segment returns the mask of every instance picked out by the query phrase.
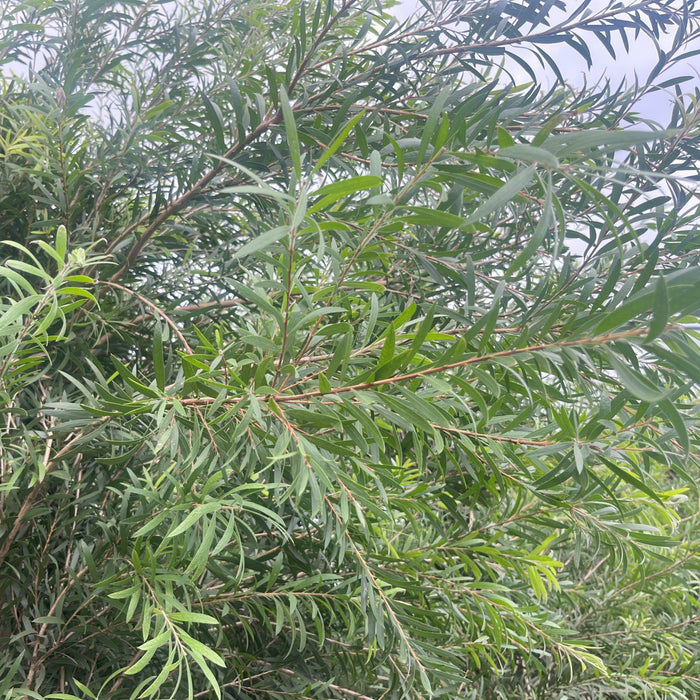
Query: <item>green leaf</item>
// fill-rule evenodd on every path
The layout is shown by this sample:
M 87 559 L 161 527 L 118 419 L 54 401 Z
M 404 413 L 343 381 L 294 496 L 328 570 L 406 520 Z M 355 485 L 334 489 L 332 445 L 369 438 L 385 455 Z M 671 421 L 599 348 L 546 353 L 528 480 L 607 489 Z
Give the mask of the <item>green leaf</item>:
M 175 527 L 168 532 L 165 536 L 167 538 L 175 537 L 193 527 L 203 516 L 216 511 L 222 507 L 220 503 L 216 501 L 196 506 L 186 517 L 186 518 Z
M 190 622 L 198 624 L 203 624 L 216 626 L 219 624 L 218 620 L 210 615 L 188 611 L 186 612 L 170 612 L 167 614 L 168 618 L 176 622 Z
M 285 88 L 282 84 L 279 90 L 280 103 L 284 120 L 284 125 L 290 154 L 298 182 L 301 182 L 302 175 L 301 164 L 301 155 L 298 136 L 294 114 Z
M 324 165 L 337 151 L 345 141 L 351 131 L 356 127 L 359 122 L 365 115 L 365 110 L 362 110 L 353 117 L 333 140 L 318 160 L 312 171 L 313 174 L 319 172 Z
M 3 265 L 0 269 L 0 276 L 11 281 L 26 292 L 32 296 L 35 292 L 34 287 L 21 275 Z
M 97 298 L 91 293 L 87 290 L 77 287 L 68 286 L 59 288 L 57 291 L 58 295 L 66 295 L 77 296 L 82 297 L 96 304 L 98 303 Z
M 671 423 L 676 432 L 678 441 L 683 449 L 686 455 L 690 452 L 690 438 L 683 418 L 680 413 L 670 400 L 666 399 L 659 402 L 659 408 Z
M 501 149 L 505 149 L 512 146 L 516 145 L 514 140 L 508 130 L 501 126 L 497 126 L 497 131 L 498 143 Z
M 137 647 L 141 650 L 146 651 L 156 650 L 169 642 L 172 637 L 172 633 L 170 629 L 166 629 L 155 637 L 143 643 Z
M 224 122 L 222 112 L 218 105 L 212 102 L 204 92 L 201 92 L 201 98 L 205 108 L 206 113 L 214 131 L 217 149 L 222 153 L 226 151 L 226 142 L 224 132 Z
M 384 342 L 378 362 L 376 367 L 380 367 L 388 362 L 393 358 L 395 350 L 395 335 L 394 326 L 392 323 L 389 327 L 384 339 Z
M 0 333 L 14 333 L 13 324 L 19 319 L 30 312 L 39 300 L 39 297 L 28 297 L 15 302 L 0 317 Z
M 667 392 L 656 386 L 638 372 L 629 367 L 615 355 L 610 353 L 611 364 L 618 375 L 622 384 L 630 393 L 634 397 L 648 403 L 655 404 L 666 399 Z
M 324 185 L 310 195 L 322 197 L 308 209 L 308 213 L 310 214 L 326 210 L 333 204 L 339 200 L 363 190 L 381 186 L 383 182 L 381 178 L 373 175 L 365 175 L 361 176 L 357 176 Z
M 84 684 L 80 682 L 77 678 L 73 678 L 73 682 L 79 687 L 77 688 L 90 698 L 97 700 L 97 696 Z
M 630 484 L 656 502 L 661 503 L 659 496 L 646 484 L 640 479 L 629 471 L 618 466 L 611 460 L 601 456 L 601 460 L 608 468 L 612 472 L 626 483 Z
M 208 647 L 184 632 L 180 632 L 181 636 L 185 644 L 193 650 L 215 664 L 221 667 L 226 667 L 226 664 L 222 657 L 214 650 Z
M 503 148 L 499 152 L 499 156 L 507 158 L 542 165 L 551 168 L 558 168 L 560 164 L 558 158 L 546 149 L 526 144 L 519 144 Z
M 406 207 L 410 213 L 402 216 L 403 220 L 408 223 L 423 225 L 453 228 L 458 228 L 466 222 L 464 218 L 442 210 L 432 209 L 425 207 L 413 206 L 411 207 Z
M 406 356 L 407 365 L 420 349 L 428 335 L 433 330 L 433 322 L 435 310 L 435 303 L 429 309 L 427 314 L 421 323 L 412 341 Z
M 34 265 L 18 260 L 11 259 L 6 261 L 5 265 L 10 268 L 18 270 L 27 274 L 41 278 L 45 283 L 50 284 L 51 282 L 51 276 L 41 267 L 37 265 Z
M 162 331 L 160 322 L 159 321 L 155 323 L 154 333 L 153 358 L 155 375 L 157 387 L 161 392 L 165 390 L 165 367 L 163 351 L 163 346 Z
M 124 365 L 118 357 L 112 355 L 112 361 L 119 375 L 131 388 L 149 398 L 159 398 L 160 394 L 138 380 L 136 376 Z
M 321 372 L 318 377 L 319 391 L 323 394 L 327 394 L 332 392 L 332 386 L 325 373 Z
M 508 180 L 504 186 L 499 189 L 473 212 L 473 213 L 466 218 L 465 224 L 471 224 L 481 221 L 494 212 L 503 208 L 506 204 L 510 203 L 517 194 L 529 185 L 533 178 L 535 173 L 535 166 L 531 165 L 524 169 Z
M 664 331 L 669 320 L 670 312 L 667 289 L 664 277 L 660 276 L 656 282 L 653 300 L 653 316 L 649 328 L 649 333 L 644 341 L 649 342 L 660 336 Z
M 261 234 L 242 246 L 234 253 L 233 258 L 238 259 L 245 257 L 266 249 L 279 241 L 284 237 L 290 233 L 290 226 L 284 225 L 267 231 Z
M 416 166 L 419 167 L 423 162 L 428 148 L 431 142 L 441 116 L 443 108 L 446 102 L 451 95 L 452 91 L 451 87 L 444 87 L 434 100 L 424 127 L 422 133 L 420 144 L 416 159 Z
M 552 182 L 550 177 L 547 183 L 545 199 L 541 215 L 530 239 L 522 250 L 513 261 L 505 273 L 507 277 L 511 276 L 530 260 L 532 260 L 545 239 L 552 223 Z
M 361 175 L 327 184 L 312 193 L 312 196 L 333 197 L 333 201 L 341 197 L 349 195 L 358 191 L 382 185 L 382 178 L 370 175 Z
M 217 698 L 221 698 L 221 692 L 219 684 L 216 678 L 204 660 L 203 655 L 191 648 L 190 654 L 204 674 L 215 693 Z
M 123 671 L 127 675 L 135 675 L 144 669 L 151 661 L 158 649 L 157 645 L 148 649 L 139 659 L 126 669 Z
M 54 616 L 39 616 L 41 617 L 34 618 L 32 622 L 35 624 L 58 624 L 56 625 L 64 624 L 62 618 Z
M 66 258 L 67 246 L 67 233 L 65 225 L 61 225 L 57 228 L 56 237 L 56 252 L 61 262 L 64 262 Z

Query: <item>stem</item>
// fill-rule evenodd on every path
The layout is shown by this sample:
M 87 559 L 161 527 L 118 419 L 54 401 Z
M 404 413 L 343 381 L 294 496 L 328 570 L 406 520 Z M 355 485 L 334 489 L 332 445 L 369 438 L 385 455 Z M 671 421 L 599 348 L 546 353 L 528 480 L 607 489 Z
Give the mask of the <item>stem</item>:
M 138 298 L 144 304 L 153 310 L 155 314 L 163 318 L 172 329 L 186 350 L 189 355 L 194 353 L 181 331 L 173 320 L 155 304 L 140 294 L 121 285 L 111 281 L 100 281 L 99 284 L 106 285 L 119 289 Z M 140 318 L 144 319 L 145 315 Z
M 31 509 L 46 483 L 46 477 L 55 469 L 58 464 L 74 447 L 84 436 L 83 433 L 79 433 L 70 440 L 58 451 L 53 459 L 46 466 L 44 479 L 36 483 L 24 501 L 16 517 L 12 528 L 5 538 L 0 549 L 0 568 L 1 568 L 13 543 L 17 539 L 19 532 L 25 522 L 28 513 Z M 98 421 L 98 425 L 105 423 L 111 417 L 105 416 Z
M 354 385 L 335 387 L 329 392 L 323 392 L 319 390 L 293 395 L 279 395 L 274 397 L 277 402 L 303 402 L 310 399 L 326 395 L 333 395 L 350 391 L 364 390 L 393 384 L 447 371 L 452 369 L 489 361 L 497 358 L 508 357 L 555 348 L 574 347 L 588 345 L 603 345 L 632 337 L 638 337 L 644 335 L 648 332 L 646 328 L 632 330 L 617 334 L 608 334 L 601 336 L 570 341 L 562 341 L 553 343 L 530 346 L 497 352 L 487 355 L 474 357 L 440 366 L 430 367 L 410 373 Z

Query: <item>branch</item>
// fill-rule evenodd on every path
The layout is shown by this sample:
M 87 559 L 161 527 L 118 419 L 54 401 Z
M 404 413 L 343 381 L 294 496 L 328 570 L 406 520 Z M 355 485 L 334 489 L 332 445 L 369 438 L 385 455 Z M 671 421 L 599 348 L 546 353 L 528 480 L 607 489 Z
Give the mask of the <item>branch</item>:
M 645 9 L 656 0 L 644 0 L 634 5 L 618 7 L 614 9 L 591 15 L 581 20 L 567 24 L 560 24 L 541 32 L 472 44 L 459 45 L 426 51 L 410 59 L 415 60 L 443 55 L 459 54 L 469 51 L 475 51 L 503 47 L 559 35 L 579 29 L 606 19 L 615 18 L 622 14 L 626 14 Z M 390 35 L 383 39 L 347 52 L 347 56 L 361 55 L 369 51 L 388 46 L 398 41 L 423 35 L 427 29 L 442 29 L 458 22 L 463 18 L 451 16 L 427 26 L 421 24 L 414 29 L 395 35 Z M 333 56 L 316 64 L 311 68 L 316 69 L 340 60 L 341 56 Z M 361 75 L 365 76 L 372 73 L 372 68 Z
M 146 228 L 128 252 L 126 262 L 110 277 L 109 282 L 116 283 L 131 268 L 150 239 L 165 221 L 179 212 L 224 169 L 227 160 L 232 159 L 273 125 L 281 121 L 281 111 L 273 112 L 273 107 L 270 107 L 267 114 L 261 123 L 242 141 L 234 145 L 222 156 L 221 160 L 204 175 L 187 191 L 168 205 Z M 146 222 L 151 217 L 150 212 L 126 229 L 107 249 L 107 253 L 112 252 L 118 244 Z
M 490 361 L 499 358 L 507 357 L 556 348 L 574 347 L 588 345 L 602 345 L 633 337 L 638 337 L 648 333 L 647 328 L 640 328 L 617 334 L 607 334 L 602 336 L 530 346 L 497 352 L 488 355 L 473 357 L 444 365 L 430 367 L 410 373 L 354 385 L 336 387 L 327 392 L 323 392 L 319 390 L 293 395 L 278 395 L 273 398 L 278 402 L 304 402 L 317 397 L 333 395 L 350 391 L 359 391 L 393 384 L 447 371 L 452 369 Z
M 179 306 L 172 309 L 171 314 L 184 313 L 203 312 L 209 309 L 218 308 L 228 308 L 248 303 L 243 299 L 236 298 L 232 299 Z M 129 323 L 135 325 L 148 320 L 154 318 L 154 314 L 146 312 L 138 315 L 132 318 Z M 100 336 L 93 346 L 93 349 L 105 344 L 113 337 L 114 332 L 109 332 Z M 150 307 L 150 304 L 143 300 L 140 296 L 131 290 L 126 290 L 130 293 L 140 298 Z M 103 284 L 109 284 L 123 288 L 110 282 L 99 282 Z M 158 313 L 163 314 L 162 309 Z
M 44 622 L 41 626 L 38 632 L 35 640 L 31 666 L 27 675 L 26 686 L 31 687 L 35 676 L 38 672 L 40 666 L 46 658 L 46 655 L 40 658 L 39 655 L 39 649 L 41 642 L 45 637 L 49 622 Z M 67 583 L 56 598 L 46 616 L 53 616 L 67 593 L 81 579 L 84 574 L 88 572 L 90 567 L 86 566 L 76 573 Z
M 194 353 L 181 331 L 172 319 L 155 304 L 140 294 L 112 281 L 100 281 L 99 284 L 107 285 L 121 290 L 138 298 L 144 304 L 150 308 L 170 326 L 186 350 L 189 355 Z M 104 336 L 102 336 L 96 345 L 102 344 Z M 143 314 L 142 318 L 146 317 Z
M 16 517 L 12 528 L 5 538 L 0 549 L 0 570 L 12 545 L 16 539 L 27 517 L 28 513 L 31 509 L 46 483 L 46 477 L 55 469 L 58 464 L 85 435 L 84 433 L 79 433 L 66 443 L 57 453 L 51 462 L 46 465 L 44 479 L 36 483 L 24 501 L 22 506 Z M 110 416 L 105 416 L 96 423 L 99 425 L 109 420 Z
M 288 93 L 292 91 L 304 73 L 312 56 L 323 41 L 325 37 L 332 27 L 340 18 L 357 0 L 346 0 L 335 15 L 331 18 L 323 29 L 319 33 L 307 54 L 299 65 L 288 87 Z
M 231 160 L 272 126 L 281 121 L 281 112 L 271 106 L 261 123 L 242 141 L 238 142 L 227 151 L 219 162 L 196 182 L 189 190 L 169 204 L 146 228 L 128 252 L 126 261 L 119 270 L 113 274 L 109 281 L 115 283 L 132 267 L 143 249 L 150 239 L 165 221 L 182 210 L 186 204 L 204 189 L 224 168 L 227 160 Z M 334 24 L 356 0 L 346 0 L 337 13 L 320 33 L 307 56 L 300 65 L 289 86 L 290 92 L 303 74 L 314 51 Z M 140 227 L 144 225 L 151 216 L 150 212 L 126 229 L 109 247 L 107 253 L 112 252 L 119 243 Z

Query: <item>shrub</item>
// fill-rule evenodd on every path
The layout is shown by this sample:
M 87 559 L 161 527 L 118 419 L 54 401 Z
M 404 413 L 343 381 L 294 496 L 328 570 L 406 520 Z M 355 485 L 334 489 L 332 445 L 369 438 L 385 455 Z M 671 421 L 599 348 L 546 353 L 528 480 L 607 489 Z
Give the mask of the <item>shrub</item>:
M 700 376 L 696 313 L 700 304 L 697 87 L 682 72 L 700 21 L 694 2 L 659 0 L 592 10 L 546 0 L 428 3 L 406 21 L 370 0 L 142 2 L 7 2 L 1 23 L 0 170 L 0 379 L 2 430 L 0 461 L 0 691 L 8 698 L 516 698 L 691 697 L 700 695 L 700 651 L 696 636 L 699 550 L 696 382 Z M 605 80 L 577 91 L 568 87 L 551 50 L 567 46 L 591 64 L 594 45 L 614 58 L 640 36 L 656 43 L 659 60 L 646 81 L 618 87 Z M 668 124 L 653 124 L 637 111 L 641 98 L 669 93 L 673 101 Z

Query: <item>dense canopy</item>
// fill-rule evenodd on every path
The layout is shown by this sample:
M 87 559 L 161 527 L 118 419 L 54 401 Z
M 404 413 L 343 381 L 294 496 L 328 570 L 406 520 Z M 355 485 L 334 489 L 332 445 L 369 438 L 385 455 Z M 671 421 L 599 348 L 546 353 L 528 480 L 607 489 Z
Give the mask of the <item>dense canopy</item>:
M 424 0 L 407 20 L 379 0 L 132 0 L 7 0 L 0 14 L 0 695 L 6 698 L 212 698 L 259 699 L 700 697 L 700 644 L 697 635 L 700 553 L 698 416 L 700 275 L 699 98 L 694 72 L 700 13 L 693 1 L 659 0 L 591 5 L 549 0 Z M 593 67 L 637 51 L 642 39 L 659 54 L 651 73 L 622 86 L 604 79 L 573 90 L 560 59 L 564 48 Z M 668 123 L 653 123 L 639 109 L 651 96 L 668 106 Z

